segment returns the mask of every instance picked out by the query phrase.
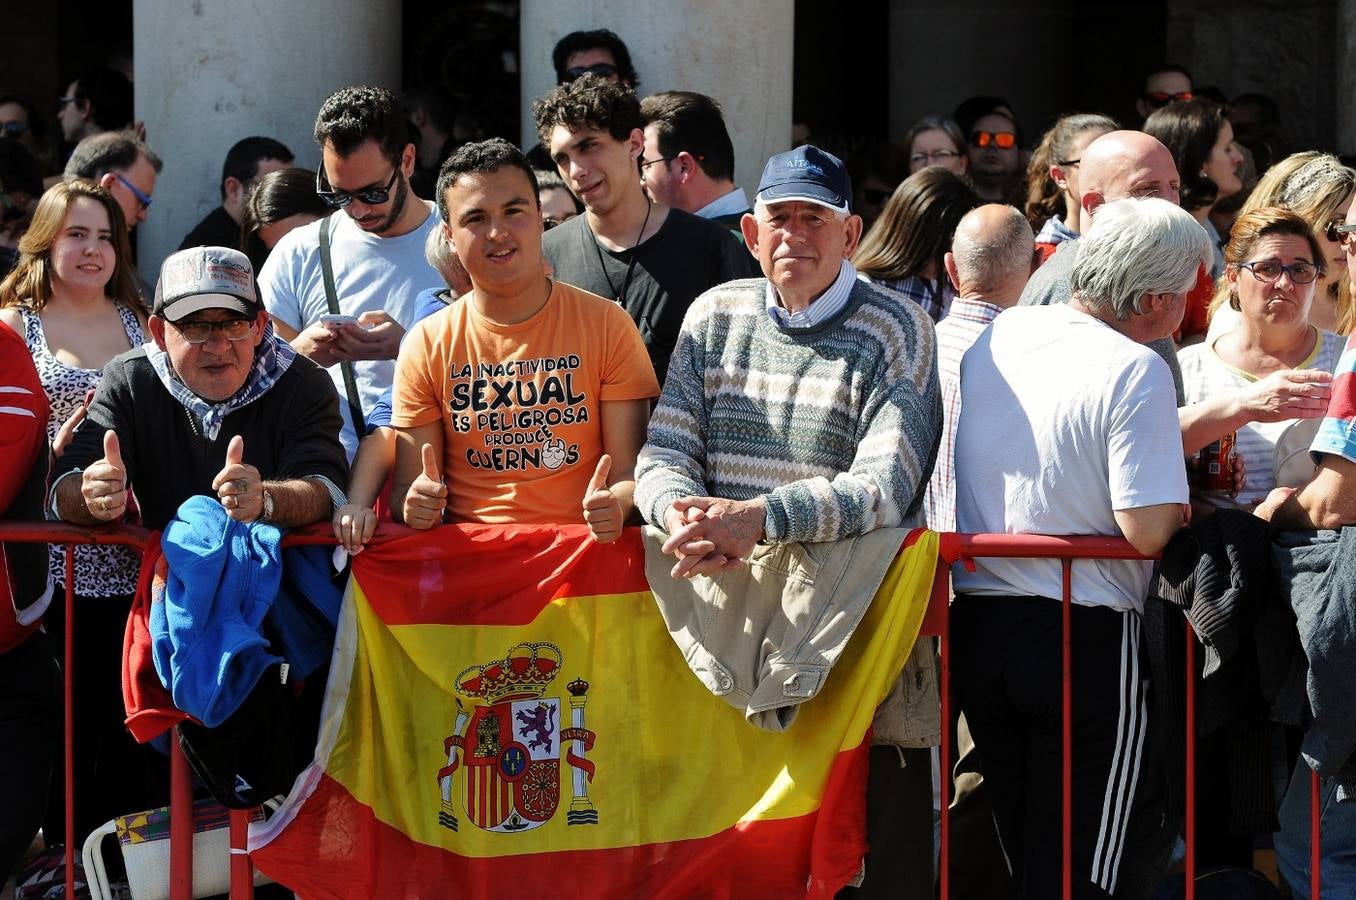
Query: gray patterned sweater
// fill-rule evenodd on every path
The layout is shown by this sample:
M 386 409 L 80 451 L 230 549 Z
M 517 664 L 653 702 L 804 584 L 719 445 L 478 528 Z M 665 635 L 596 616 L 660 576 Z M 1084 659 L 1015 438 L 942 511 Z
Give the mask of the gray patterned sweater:
M 783 329 L 774 324 L 766 310 L 766 279 L 730 281 L 699 296 L 685 316 L 663 391 L 637 464 L 636 506 L 649 523 L 664 528 L 664 513 L 674 499 L 690 495 L 742 500 L 766 498 L 766 539 L 778 541 L 825 541 L 842 539 L 882 527 L 921 525 L 920 505 L 937 453 L 942 421 L 933 324 L 922 309 L 864 281 L 857 281 L 842 312 L 818 327 L 804 330 Z

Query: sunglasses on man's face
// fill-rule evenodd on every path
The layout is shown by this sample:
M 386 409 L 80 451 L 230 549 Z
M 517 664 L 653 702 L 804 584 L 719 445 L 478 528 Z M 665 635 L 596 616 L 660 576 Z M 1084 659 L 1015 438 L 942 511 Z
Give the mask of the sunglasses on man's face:
M 28 123 L 18 120 L 14 120 L 0 123 L 0 134 L 7 138 L 18 139 L 27 131 L 29 127 Z
M 1193 99 L 1193 93 L 1188 91 L 1173 93 L 1158 91 L 1145 94 L 1143 98 L 1150 107 L 1154 109 L 1158 109 L 1172 102 L 1184 101 Z
M 366 205 L 375 206 L 386 203 L 400 173 L 400 167 L 396 166 L 385 187 L 370 187 L 352 192 L 333 189 L 327 182 L 323 162 L 317 171 L 316 186 L 316 193 L 323 202 L 332 208 L 339 209 L 349 206 L 355 199 Z
M 970 142 L 974 147 L 983 149 L 994 146 L 1000 149 L 1011 149 L 1016 145 L 1017 135 L 1013 132 L 992 132 L 983 130 L 972 132 L 970 136 Z
M 576 66 L 566 70 L 564 83 L 575 80 L 587 74 L 592 74 L 604 79 L 610 78 L 618 72 L 617 66 L 609 63 L 601 62 L 586 66 Z

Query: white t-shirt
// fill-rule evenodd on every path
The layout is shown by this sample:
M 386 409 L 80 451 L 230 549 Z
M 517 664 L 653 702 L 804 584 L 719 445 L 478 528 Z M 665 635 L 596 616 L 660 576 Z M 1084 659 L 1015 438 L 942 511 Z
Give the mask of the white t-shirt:
M 1236 433 L 1235 454 L 1244 461 L 1245 486 L 1236 499 L 1223 495 L 1196 493 L 1197 498 L 1218 507 L 1250 509 L 1252 504 L 1265 498 L 1276 485 L 1274 468 L 1276 445 L 1282 434 L 1296 419 L 1277 422 L 1252 422 L 1238 428 Z M 1182 371 L 1186 405 L 1190 405 L 1224 394 L 1237 392 L 1257 382 L 1256 377 L 1228 365 L 1217 354 L 1214 348 L 1218 338 L 1208 338 L 1206 342 L 1185 347 L 1177 354 Z M 1321 328 L 1311 356 L 1296 367 L 1334 372 L 1344 345 L 1344 338 Z
M 417 229 L 396 237 L 385 238 L 362 231 L 343 210 L 331 215 L 331 249 L 338 306 L 342 314 L 357 316 L 363 312 L 384 310 L 406 330 L 413 326 L 417 295 L 426 289 L 444 287 L 443 279 L 424 257 L 424 245 L 430 230 L 440 224 L 436 210 L 429 204 L 429 215 Z M 299 332 L 328 313 L 319 248 L 320 221 L 291 230 L 273 249 L 258 276 L 264 304 L 269 314 Z M 355 377 L 364 413 L 368 413 L 393 383 L 394 360 L 355 361 Z M 344 427 L 341 437 L 350 460 L 356 451 L 358 437 L 364 430 L 360 422 L 356 434 L 351 420 L 341 365 L 335 364 L 328 369 L 339 395 Z M 423 202 L 411 197 L 409 202 Z
M 1062 535 L 1121 535 L 1112 511 L 1188 501 L 1188 492 L 1173 381 L 1165 362 L 1151 350 L 1068 305 L 1011 308 L 998 318 L 966 354 L 961 365 L 961 406 L 955 448 L 958 529 L 962 532 Z M 982 559 L 972 574 L 957 564 L 952 572 L 957 593 L 1062 597 L 1062 569 L 1058 561 Z M 1081 560 L 1073 562 L 1073 601 L 1083 605 L 1142 610 L 1153 564 L 1139 561 Z

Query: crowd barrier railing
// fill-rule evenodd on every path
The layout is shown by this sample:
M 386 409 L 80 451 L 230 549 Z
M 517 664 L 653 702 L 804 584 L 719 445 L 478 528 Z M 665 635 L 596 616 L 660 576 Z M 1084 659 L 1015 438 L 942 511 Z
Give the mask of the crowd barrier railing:
M 951 565 L 971 565 L 976 558 L 1016 558 L 1057 560 L 1062 566 L 1062 848 L 1062 898 L 1072 898 L 1072 747 L 1071 728 L 1072 690 L 1070 629 L 1072 566 L 1075 560 L 1147 560 L 1126 541 L 1112 537 L 942 533 L 931 596 L 920 633 L 939 638 L 941 713 L 941 830 L 938 881 L 942 900 L 950 898 L 950 809 L 953 750 L 949 724 L 952 720 L 950 624 Z M 80 545 L 123 545 L 145 553 L 156 549 L 152 532 L 123 525 L 89 528 L 57 523 L 0 522 L 0 542 L 46 543 L 65 547 L 65 624 L 63 668 L 66 897 L 75 897 L 74 738 L 73 706 L 74 548 Z M 192 897 L 193 802 L 191 769 L 176 739 L 171 741 L 170 899 L 187 900 Z M 1185 897 L 1195 900 L 1195 770 L 1196 754 L 1194 673 L 1197 642 L 1189 628 L 1186 647 L 1185 739 Z M 247 850 L 248 811 L 232 810 L 229 818 L 230 900 L 253 898 L 253 870 Z M 1310 772 L 1310 897 L 1321 899 L 1320 784 L 1317 773 Z M 284 540 L 284 546 L 336 543 L 327 523 L 293 531 Z M 405 531 L 397 526 L 382 526 L 375 539 Z

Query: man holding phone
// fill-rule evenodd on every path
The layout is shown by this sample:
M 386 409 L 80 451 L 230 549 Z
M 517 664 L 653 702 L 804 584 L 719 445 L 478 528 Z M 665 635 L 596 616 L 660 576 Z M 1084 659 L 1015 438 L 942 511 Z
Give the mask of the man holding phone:
M 341 437 L 350 460 L 364 431 L 364 419 L 392 383 L 395 357 L 405 330 L 413 324 L 416 298 L 425 289 L 443 287 L 442 279 L 424 257 L 425 240 L 440 221 L 432 204 L 413 195 L 409 180 L 414 168 L 415 151 L 400 104 L 389 90 L 361 85 L 340 90 L 324 101 L 313 131 L 323 155 L 315 190 L 337 212 L 328 218 L 293 230 L 277 244 L 259 275 L 260 290 L 277 332 L 296 350 L 327 369 L 340 396 L 344 425 Z

